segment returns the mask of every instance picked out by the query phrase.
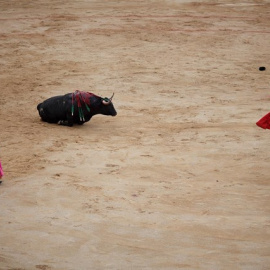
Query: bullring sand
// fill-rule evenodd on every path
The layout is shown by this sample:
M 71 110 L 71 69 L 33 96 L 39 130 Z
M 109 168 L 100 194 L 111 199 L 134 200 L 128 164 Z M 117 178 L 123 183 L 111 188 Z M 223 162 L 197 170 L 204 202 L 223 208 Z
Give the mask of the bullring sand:
M 65 270 L 108 269 L 201 269 L 268 270 L 270 265 L 269 142 L 270 131 L 258 128 L 254 123 L 270 110 L 269 84 L 270 4 L 267 0 L 163 1 L 101 1 L 40 0 L 36 1 L 0 1 L 0 29 L 1 43 L 0 156 L 5 173 L 0 189 L 1 198 L 0 209 L 0 270 L 61 269 Z M 115 117 L 97 116 L 83 126 L 65 127 L 41 122 L 35 106 L 48 97 L 75 91 L 77 89 L 91 92 L 104 97 L 115 93 L 114 104 L 119 114 Z M 266 71 L 259 71 L 259 66 L 266 66 Z

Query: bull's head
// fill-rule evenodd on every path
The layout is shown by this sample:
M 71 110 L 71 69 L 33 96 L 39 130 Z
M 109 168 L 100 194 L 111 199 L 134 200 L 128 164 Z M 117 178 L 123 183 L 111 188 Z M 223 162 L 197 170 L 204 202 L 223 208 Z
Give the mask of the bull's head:
M 107 115 L 116 116 L 117 114 L 117 113 L 113 105 L 112 100 L 112 99 L 114 95 L 114 92 L 113 95 L 112 94 L 111 98 L 106 98 L 108 97 L 102 98 L 102 104 L 104 105 L 103 108 L 104 109 L 102 113 L 102 114 Z

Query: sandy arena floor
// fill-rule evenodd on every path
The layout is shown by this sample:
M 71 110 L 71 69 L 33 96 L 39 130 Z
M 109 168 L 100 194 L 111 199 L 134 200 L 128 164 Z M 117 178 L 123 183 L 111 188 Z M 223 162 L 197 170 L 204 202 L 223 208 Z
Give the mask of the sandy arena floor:
M 197 1 L 157 0 L 121 1 L 67 0 L 5 1 L 0 2 L 0 61 L 1 65 L 0 134 L 0 156 L 5 174 L 0 190 L 0 270 L 44 270 L 133 269 L 144 270 L 151 269 L 270 270 L 270 179 L 269 172 L 270 150 L 270 131 L 259 128 L 254 124 L 270 110 L 270 19 L 270 2 L 266 0 L 229 0 Z M 115 91 L 114 104 L 118 113 L 117 117 L 97 116 L 83 126 L 65 127 L 41 122 L 36 107 L 38 103 L 49 97 L 77 90 L 89 91 L 102 96 L 109 96 Z M 266 71 L 258 71 L 259 66 L 266 66 Z

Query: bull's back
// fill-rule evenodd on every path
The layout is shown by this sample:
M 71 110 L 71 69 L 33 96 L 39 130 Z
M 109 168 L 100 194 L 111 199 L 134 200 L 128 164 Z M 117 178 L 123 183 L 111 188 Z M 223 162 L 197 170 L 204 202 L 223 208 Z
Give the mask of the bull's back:
M 58 96 L 52 97 L 46 100 L 39 104 L 38 104 L 37 108 L 42 119 L 49 122 L 57 122 L 60 120 L 65 120 L 69 109 L 69 104 L 71 107 L 71 100 L 69 100 L 69 96 L 67 95 L 60 95 L 62 96 Z

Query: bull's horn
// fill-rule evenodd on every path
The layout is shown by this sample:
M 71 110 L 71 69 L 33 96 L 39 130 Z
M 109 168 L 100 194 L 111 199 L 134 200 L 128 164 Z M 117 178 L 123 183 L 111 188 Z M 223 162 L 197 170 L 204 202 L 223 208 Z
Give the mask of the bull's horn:
M 110 99 L 111 101 L 114 95 L 114 93 L 113 93 Z

